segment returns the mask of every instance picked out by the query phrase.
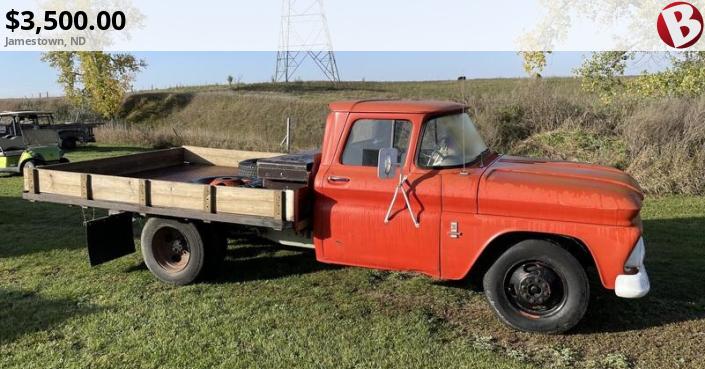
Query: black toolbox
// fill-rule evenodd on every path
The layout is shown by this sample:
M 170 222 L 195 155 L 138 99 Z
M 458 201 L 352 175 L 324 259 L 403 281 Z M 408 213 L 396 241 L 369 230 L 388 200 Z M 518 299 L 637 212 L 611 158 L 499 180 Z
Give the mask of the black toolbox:
M 267 183 L 279 186 L 291 186 L 294 188 L 307 185 L 312 181 L 311 175 L 317 153 L 301 153 L 299 154 L 289 154 L 258 160 L 256 173 L 258 177 L 263 179 L 267 188 Z

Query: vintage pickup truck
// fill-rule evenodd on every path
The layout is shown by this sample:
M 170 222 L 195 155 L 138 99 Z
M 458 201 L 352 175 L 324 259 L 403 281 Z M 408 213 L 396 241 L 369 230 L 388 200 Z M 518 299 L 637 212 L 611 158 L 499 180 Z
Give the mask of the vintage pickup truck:
M 650 287 L 643 261 L 645 252 L 640 211 L 644 196 L 637 183 L 621 170 L 594 165 L 503 156 L 487 148 L 463 106 L 454 102 L 378 101 L 340 101 L 331 104 L 321 151 L 307 156 L 187 147 L 33 169 L 25 174 L 25 199 L 107 209 L 114 215 L 88 222 L 87 235 L 91 265 L 96 265 L 135 251 L 131 225 L 134 217 L 146 217 L 141 236 L 142 257 L 151 272 L 162 281 L 182 286 L 212 274 L 223 259 L 227 236 L 253 227 L 263 236 L 284 245 L 314 248 L 319 262 L 422 273 L 436 279 L 481 281 L 491 307 L 503 322 L 516 329 L 533 332 L 558 333 L 574 327 L 586 313 L 590 293 L 589 270 L 596 270 L 601 285 L 624 298 L 644 297 Z

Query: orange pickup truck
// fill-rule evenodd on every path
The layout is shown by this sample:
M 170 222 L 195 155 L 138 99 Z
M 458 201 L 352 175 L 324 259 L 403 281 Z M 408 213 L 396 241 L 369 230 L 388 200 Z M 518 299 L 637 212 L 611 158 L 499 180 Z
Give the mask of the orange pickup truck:
M 331 103 L 321 152 L 292 155 L 192 147 L 182 147 L 113 158 L 48 166 L 25 173 L 25 199 L 113 210 L 110 216 L 87 222 L 89 258 L 93 266 L 136 251 L 132 234 L 133 218 L 146 217 L 141 237 L 141 253 L 150 271 L 161 280 L 173 284 L 188 284 L 213 273 L 223 259 L 228 236 L 253 227 L 262 236 L 283 245 L 314 248 L 319 262 L 381 269 L 419 272 L 436 279 L 480 281 L 490 305 L 504 323 L 519 330 L 557 334 L 576 326 L 587 310 L 590 292 L 588 271 L 595 270 L 602 286 L 627 299 L 645 296 L 651 287 L 643 264 L 645 252 L 640 211 L 644 196 L 637 183 L 621 170 L 594 165 L 500 155 L 487 148 L 462 104 L 440 102 L 368 100 Z

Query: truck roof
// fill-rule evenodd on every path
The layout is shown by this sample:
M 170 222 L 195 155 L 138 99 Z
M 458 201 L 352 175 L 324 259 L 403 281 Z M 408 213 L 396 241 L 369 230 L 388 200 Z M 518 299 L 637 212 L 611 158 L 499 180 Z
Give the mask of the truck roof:
M 394 100 L 350 100 L 348 101 L 339 101 L 331 103 L 329 107 L 331 111 L 353 112 L 360 113 L 366 112 L 371 113 L 442 113 L 456 111 L 462 111 L 467 107 L 460 103 L 437 101 Z

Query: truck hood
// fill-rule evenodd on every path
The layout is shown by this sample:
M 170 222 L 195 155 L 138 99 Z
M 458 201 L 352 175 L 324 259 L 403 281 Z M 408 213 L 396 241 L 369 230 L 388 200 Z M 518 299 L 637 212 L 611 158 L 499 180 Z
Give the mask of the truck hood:
M 623 226 L 634 225 L 641 209 L 644 194 L 638 184 L 631 176 L 617 169 L 603 166 L 561 161 L 550 161 L 507 156 L 501 156 L 490 165 L 484 173 L 480 181 L 478 191 L 478 212 L 482 214 L 525 218 Z

